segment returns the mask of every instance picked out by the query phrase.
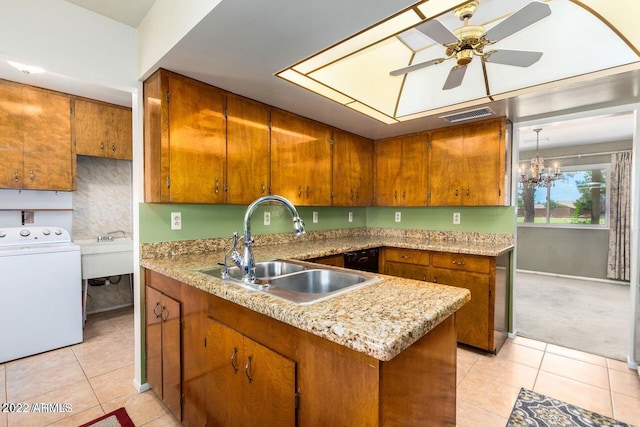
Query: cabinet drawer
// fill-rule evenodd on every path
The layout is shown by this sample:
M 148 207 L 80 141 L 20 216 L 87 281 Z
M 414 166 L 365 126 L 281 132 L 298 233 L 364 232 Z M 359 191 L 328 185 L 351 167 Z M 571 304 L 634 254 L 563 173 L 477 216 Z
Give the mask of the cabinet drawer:
M 385 260 L 405 263 L 422 265 L 424 266 L 429 265 L 429 252 L 420 250 L 409 249 L 393 248 L 385 248 Z
M 492 259 L 489 257 L 473 255 L 439 252 L 432 252 L 432 265 L 438 267 L 485 273 L 490 273 Z

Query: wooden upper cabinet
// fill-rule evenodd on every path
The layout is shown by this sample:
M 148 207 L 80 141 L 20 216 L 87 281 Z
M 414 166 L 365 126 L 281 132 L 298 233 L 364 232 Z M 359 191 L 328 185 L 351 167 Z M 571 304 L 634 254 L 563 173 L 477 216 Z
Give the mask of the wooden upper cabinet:
M 222 91 L 206 84 L 163 70 L 158 70 L 144 83 L 145 193 L 145 201 L 150 202 L 208 203 L 224 203 L 226 199 L 225 187 L 226 143 L 226 122 L 224 114 L 225 97 Z
M 334 130 L 333 135 L 333 206 L 371 206 L 373 198 L 373 150 L 374 146 L 372 140 L 339 130 Z
M 24 141 L 23 118 L 23 85 L 2 80 L 0 80 L 0 157 L 2 160 L 2 168 L 0 168 L 0 188 L 4 188 L 19 189 L 23 188 L 23 149 Z
M 232 204 L 248 204 L 260 197 L 267 195 L 269 190 L 269 169 L 270 139 L 269 122 L 270 112 L 267 106 L 233 95 L 227 95 L 227 180 L 228 184 L 227 203 Z
M 376 206 L 427 206 L 428 168 L 428 151 L 429 133 L 419 133 L 404 136 L 385 139 L 376 141 L 375 149 L 376 157 L 375 166 L 376 170 L 375 185 L 375 194 Z
M 296 205 L 321 206 L 330 206 L 331 202 L 332 175 L 331 168 L 331 140 L 332 132 L 330 127 L 296 115 L 273 109 L 271 120 L 271 192 L 286 198 Z
M 132 114 L 130 108 L 80 98 L 76 98 L 74 110 L 75 120 L 75 132 L 76 154 L 83 155 L 128 160 L 132 160 Z
M 464 204 L 468 206 L 503 205 L 505 200 L 506 149 L 505 124 L 504 118 L 470 125 L 464 128 L 464 176 L 466 181 L 464 186 L 469 190 L 465 192 Z
M 502 205 L 505 199 L 505 181 L 506 155 L 505 118 L 456 127 L 433 131 L 429 160 L 430 176 L 430 206 L 469 206 Z
M 176 75 L 169 75 L 169 145 L 170 193 L 172 202 L 213 203 L 224 203 L 226 198 L 224 189 L 226 153 L 226 121 L 224 115 L 224 96 L 223 92 L 211 86 Z
M 3 163 L 0 186 L 4 188 L 67 191 L 75 190 L 75 155 L 71 141 L 71 101 L 68 95 L 11 82 L 0 81 L 0 128 L 2 132 L 0 136 L 0 151 L 2 155 Z
M 463 150 L 463 129 L 458 127 L 453 127 L 432 131 L 431 146 L 429 156 L 430 182 L 430 206 L 462 206 L 463 180 L 464 169 L 462 164 Z

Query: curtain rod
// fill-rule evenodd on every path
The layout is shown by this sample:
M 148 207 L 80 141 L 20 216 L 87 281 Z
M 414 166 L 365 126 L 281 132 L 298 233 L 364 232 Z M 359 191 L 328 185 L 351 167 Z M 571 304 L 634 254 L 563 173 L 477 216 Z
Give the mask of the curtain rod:
M 585 157 L 598 156 L 607 155 L 624 152 L 630 152 L 633 150 L 620 150 L 616 151 L 611 151 L 592 153 L 577 154 L 573 155 L 553 156 L 543 156 L 546 160 L 559 159 L 578 158 Z M 519 160 L 529 160 L 534 157 L 524 159 Z

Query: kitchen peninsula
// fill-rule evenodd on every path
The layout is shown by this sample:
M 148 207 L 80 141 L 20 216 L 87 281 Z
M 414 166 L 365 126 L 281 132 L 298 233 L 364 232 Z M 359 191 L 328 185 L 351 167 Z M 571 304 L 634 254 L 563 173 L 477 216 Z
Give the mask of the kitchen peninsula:
M 456 337 L 455 312 L 471 299 L 467 289 L 378 274 L 379 282 L 304 307 L 258 291 L 251 291 L 200 272 L 214 267 L 223 259 L 230 239 L 210 239 L 195 242 L 172 242 L 143 245 L 141 265 L 146 268 L 147 308 L 147 368 L 149 384 L 185 425 L 222 424 L 241 419 L 248 425 L 255 419 L 266 425 L 455 425 L 456 375 Z M 258 236 L 255 249 L 256 260 L 277 259 L 307 260 L 369 247 L 395 247 L 490 256 L 502 255 L 513 247 L 509 242 L 458 242 L 376 235 L 326 236 L 322 232 L 292 240 L 286 235 Z M 173 302 L 181 322 L 171 323 L 171 313 L 165 314 L 166 301 Z

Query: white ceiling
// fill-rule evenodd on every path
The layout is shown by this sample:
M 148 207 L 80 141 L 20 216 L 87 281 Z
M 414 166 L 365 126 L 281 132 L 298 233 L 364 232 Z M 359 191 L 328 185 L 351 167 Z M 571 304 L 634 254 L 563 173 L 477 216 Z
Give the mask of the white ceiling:
M 392 125 L 386 125 L 275 77 L 275 73 L 336 43 L 413 4 L 414 0 L 348 0 L 327 0 L 320 2 L 285 0 L 258 1 L 254 0 L 223 0 L 220 4 L 158 62 L 157 66 L 183 74 L 235 93 L 371 138 L 379 138 L 446 126 L 446 122 L 434 116 Z M 498 115 L 505 115 L 515 122 L 539 120 L 554 116 L 625 104 L 640 102 L 640 70 L 634 69 L 627 72 L 570 85 L 557 84 L 555 88 L 486 104 Z M 135 27 L 152 6 L 155 0 L 66 0 L 75 4 Z M 539 126 L 550 128 L 545 133 L 552 140 L 587 140 L 601 142 L 611 136 L 613 140 L 620 140 L 619 129 L 631 129 L 630 121 L 621 127 L 619 121 L 607 126 L 608 120 L 602 118 L 595 129 L 596 120 L 586 121 L 560 137 L 550 136 L 554 125 Z M 597 134 L 601 138 L 590 138 Z

